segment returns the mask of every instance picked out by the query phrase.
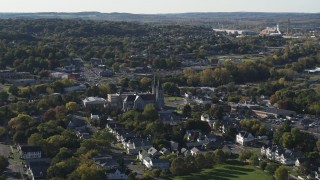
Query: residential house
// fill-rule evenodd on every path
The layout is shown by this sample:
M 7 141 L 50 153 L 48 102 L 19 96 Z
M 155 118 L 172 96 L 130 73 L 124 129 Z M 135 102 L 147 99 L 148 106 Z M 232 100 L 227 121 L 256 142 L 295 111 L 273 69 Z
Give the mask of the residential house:
M 177 151 L 179 146 L 179 143 L 178 143 L 174 141 L 170 141 L 171 152 L 172 151 Z
M 69 93 L 67 92 L 81 91 L 86 91 L 86 89 L 87 89 L 85 85 L 81 84 L 82 85 L 68 87 L 64 88 L 64 92 Z
M 67 128 L 70 129 L 75 130 L 81 132 L 85 132 L 87 129 L 87 125 L 86 118 L 84 117 L 78 116 L 72 115 L 74 116 L 70 116 L 70 121 L 68 123 Z
M 261 149 L 261 155 L 266 156 L 268 160 L 274 161 L 280 163 L 284 165 L 295 165 L 297 159 L 303 157 L 303 153 L 298 151 L 294 151 L 289 149 L 283 148 L 281 146 L 275 145 L 273 145 L 268 147 L 264 146 Z
M 78 131 L 77 130 L 76 135 L 80 140 L 83 140 L 88 139 L 92 137 L 89 133 L 83 133 Z
M 98 121 L 96 122 L 100 121 L 100 116 L 96 114 L 92 114 L 92 112 L 90 117 L 91 121 L 94 121 L 92 122 L 96 121 Z
M 168 159 L 158 159 L 146 158 L 145 160 L 144 158 L 143 164 L 149 169 L 169 169 L 170 165 L 170 163 Z
M 298 167 L 302 164 L 306 163 L 310 163 L 310 159 L 306 158 L 302 157 L 304 158 L 297 158 L 295 162 L 295 166 Z
M 129 140 L 126 144 L 125 142 L 125 149 L 126 149 L 128 154 L 138 154 L 138 152 L 142 149 L 148 149 L 152 147 L 152 145 L 151 141 L 145 139 L 139 138 L 135 138 L 137 139 L 133 139 Z
M 215 124 L 216 120 L 208 114 L 204 113 L 206 114 L 202 114 L 201 117 L 201 121 L 203 121 L 208 122 L 210 127 L 213 128 L 214 128 L 214 122 Z
M 150 159 L 150 155 L 149 154 L 145 149 L 141 149 L 138 154 L 137 159 L 141 161 L 142 161 L 146 158 L 149 157 Z
M 158 112 L 159 118 L 159 119 L 162 123 L 166 124 L 175 125 L 179 122 L 180 122 L 180 117 L 176 114 L 171 111 L 160 111 Z
M 245 145 L 250 142 L 254 140 L 255 139 L 253 135 L 251 133 L 244 131 L 240 131 L 242 132 L 238 132 L 240 133 L 236 135 L 236 142 L 242 145 Z
M 109 155 L 96 155 L 98 156 L 94 156 L 92 159 L 96 164 L 109 170 L 114 169 L 120 168 L 120 166 L 116 159 L 113 159 L 113 157 Z
M 182 148 L 180 152 L 182 155 L 186 156 L 191 154 L 189 150 L 185 148 Z
M 152 147 L 148 149 L 148 154 L 153 158 L 157 158 L 161 155 L 159 151 L 153 147 Z
M 111 180 L 126 180 L 128 176 L 124 173 L 126 172 L 121 171 L 118 169 L 113 169 L 109 171 L 108 170 L 107 176 L 108 178 L 106 179 Z
M 162 147 L 160 151 L 159 151 L 162 155 L 166 155 L 170 154 L 170 151 L 164 147 L 163 148 Z
M 45 161 L 28 161 L 27 164 L 28 169 L 27 170 L 27 174 L 29 178 L 29 179 L 33 180 L 46 179 L 47 171 L 50 165 L 50 163 Z
M 201 130 L 188 130 L 186 131 L 187 141 L 196 141 L 198 137 L 202 135 Z
M 18 150 L 20 154 L 20 157 L 24 159 L 38 159 L 42 157 L 42 151 L 40 147 L 38 146 L 30 146 L 24 145 L 26 146 L 22 145 L 23 146 L 18 145 Z
M 201 152 L 198 148 L 194 147 L 190 150 L 192 156 L 194 156 L 200 154 Z

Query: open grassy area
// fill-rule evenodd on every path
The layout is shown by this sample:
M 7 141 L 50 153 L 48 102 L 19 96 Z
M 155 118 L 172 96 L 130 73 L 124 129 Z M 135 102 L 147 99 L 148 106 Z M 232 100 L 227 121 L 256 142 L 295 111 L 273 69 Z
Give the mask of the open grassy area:
M 320 79 L 320 75 L 311 75 L 310 78 L 311 80 Z
M 261 170 L 250 165 L 244 165 L 237 160 L 229 160 L 226 164 L 220 165 L 218 165 L 211 169 L 205 169 L 198 173 L 193 173 L 189 175 L 185 176 L 179 176 L 167 178 L 167 179 L 176 180 L 205 180 L 209 179 L 216 180 L 214 179 L 221 180 L 270 180 L 274 179 L 270 175 L 266 173 Z
M 182 97 L 166 97 L 164 98 L 168 101 L 180 101 L 185 99 Z

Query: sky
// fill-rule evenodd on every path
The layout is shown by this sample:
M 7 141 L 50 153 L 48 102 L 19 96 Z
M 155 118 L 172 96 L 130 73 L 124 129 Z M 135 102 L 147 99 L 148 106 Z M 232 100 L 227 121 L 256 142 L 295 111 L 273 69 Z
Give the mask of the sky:
M 295 12 L 316 13 L 320 13 L 320 0 L 0 0 L 0 12 L 72 12 L 95 11 L 108 13 L 113 12 L 120 12 L 140 14 L 178 13 L 191 12 L 238 12 L 242 11 L 251 12 Z

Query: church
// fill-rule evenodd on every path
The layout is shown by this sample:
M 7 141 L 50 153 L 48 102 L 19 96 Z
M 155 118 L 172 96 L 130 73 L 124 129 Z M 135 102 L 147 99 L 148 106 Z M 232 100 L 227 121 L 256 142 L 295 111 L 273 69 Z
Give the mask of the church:
M 152 89 L 151 93 L 129 93 L 113 94 L 109 94 L 108 96 L 108 100 L 109 106 L 114 107 L 118 107 L 122 105 L 122 109 L 123 111 L 136 110 L 143 110 L 146 104 L 154 104 L 158 109 L 162 109 L 164 106 L 164 95 L 161 83 L 159 78 L 155 78 L 157 77 L 155 75 L 152 84 Z

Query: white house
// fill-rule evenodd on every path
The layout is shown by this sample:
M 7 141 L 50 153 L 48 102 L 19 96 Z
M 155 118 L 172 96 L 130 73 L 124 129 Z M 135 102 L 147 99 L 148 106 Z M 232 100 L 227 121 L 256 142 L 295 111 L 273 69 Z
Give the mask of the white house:
M 253 141 L 255 139 L 253 135 L 250 133 L 243 131 L 240 132 L 240 133 L 236 135 L 236 142 L 242 145 L 245 145 L 249 142 Z
M 190 151 L 192 156 L 194 156 L 202 152 L 198 149 L 199 148 L 193 147 Z
M 20 157 L 24 159 L 38 159 L 42 157 L 41 148 L 37 146 L 22 146 L 18 145 L 18 149 L 20 153 Z
M 275 161 L 284 165 L 295 165 L 295 163 L 298 167 L 300 164 L 301 158 L 303 157 L 303 153 L 298 151 L 294 151 L 289 149 L 283 148 L 277 145 L 273 145 L 269 147 L 262 147 L 261 150 L 261 155 L 265 155 L 267 158 L 268 159 L 272 161 Z M 299 158 L 299 160 L 296 159 Z

